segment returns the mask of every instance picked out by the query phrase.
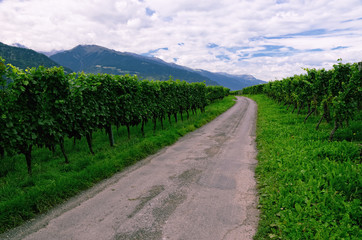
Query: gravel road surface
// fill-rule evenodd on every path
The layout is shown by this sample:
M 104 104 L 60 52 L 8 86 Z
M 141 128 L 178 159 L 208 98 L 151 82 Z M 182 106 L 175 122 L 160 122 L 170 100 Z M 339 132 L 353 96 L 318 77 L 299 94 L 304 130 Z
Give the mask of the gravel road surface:
M 252 239 L 257 227 L 258 219 L 256 183 L 254 177 L 254 171 L 257 161 L 255 160 L 256 152 L 254 140 L 256 116 L 256 104 L 252 100 L 239 96 L 237 102 L 233 107 L 210 123 L 180 139 L 177 143 L 164 149 L 109 179 L 104 181 L 48 213 L 37 218 L 1 236 L 6 239 L 49 240 L 65 239 L 63 240 L 142 239 L 148 240 L 159 239 L 210 240 L 233 239 L 237 240 Z

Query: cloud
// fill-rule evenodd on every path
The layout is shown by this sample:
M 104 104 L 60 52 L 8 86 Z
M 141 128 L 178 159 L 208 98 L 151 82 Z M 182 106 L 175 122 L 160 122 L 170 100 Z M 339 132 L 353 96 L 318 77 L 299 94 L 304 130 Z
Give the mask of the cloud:
M 214 43 L 208 43 L 206 47 L 209 48 L 215 48 L 220 46 Z
M 218 55 L 215 57 L 223 61 L 227 61 L 226 62 L 231 60 L 230 57 L 224 54 L 220 55 Z
M 160 51 L 165 50 L 163 51 L 168 51 L 168 48 L 166 47 L 162 48 L 160 48 L 152 50 L 151 50 L 146 53 L 141 54 L 141 55 L 148 56 L 153 56 Z
M 155 12 L 155 11 L 147 7 L 146 7 L 145 11 L 146 9 L 146 13 L 148 16 L 152 16 Z
M 335 47 L 330 50 L 336 50 L 349 48 L 346 46 L 337 46 L 339 47 Z
M 348 62 L 361 61 L 362 43 L 362 4 L 360 0 L 321 0 L 317 1 L 307 0 L 288 1 L 284 0 L 258 0 L 254 1 L 244 0 L 199 0 L 196 5 L 194 0 L 175 0 L 171 1 L 155 0 L 83 0 L 76 1 L 33 0 L 0 0 L 0 20 L 2 27 L 0 34 L 0 41 L 8 44 L 19 43 L 38 51 L 69 49 L 79 44 L 95 44 L 121 51 L 133 52 L 158 57 L 166 61 L 194 68 L 200 68 L 212 71 L 220 71 L 236 74 L 248 73 L 264 80 L 271 80 L 300 73 L 303 67 L 330 68 L 339 57 Z

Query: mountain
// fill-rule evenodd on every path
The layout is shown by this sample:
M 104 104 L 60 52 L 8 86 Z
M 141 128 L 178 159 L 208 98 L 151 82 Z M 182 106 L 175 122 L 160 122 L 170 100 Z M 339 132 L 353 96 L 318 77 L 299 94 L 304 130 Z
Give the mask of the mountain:
M 215 73 L 203 70 L 195 70 L 197 71 L 202 75 L 218 83 L 218 84 L 228 88 L 232 91 L 236 90 L 240 90 L 246 87 L 265 83 L 267 82 L 257 79 L 251 75 L 243 74 L 245 75 L 233 75 L 225 73 Z
M 221 85 L 232 90 L 239 90 L 245 87 L 263 83 L 266 83 L 255 78 L 251 75 L 232 75 L 225 73 L 215 73 L 203 70 L 196 70 L 172 63 L 168 63 L 158 58 L 144 56 L 126 52 L 120 52 L 95 45 L 80 45 L 70 50 L 66 51 L 57 52 L 49 57 L 29 49 L 18 43 L 16 47 L 7 45 L 0 42 L 0 56 L 5 59 L 6 63 L 9 63 L 22 69 L 29 67 L 37 67 L 41 65 L 48 67 L 63 65 L 66 72 L 78 72 L 83 71 L 87 73 L 132 74 L 137 74 L 140 78 L 144 78 L 152 80 L 168 80 L 171 75 L 173 79 L 185 80 L 188 82 L 204 82 L 208 85 Z
M 41 54 L 35 51 L 30 49 L 24 48 L 24 46 L 20 44 L 17 44 L 17 46 L 23 46 L 21 47 L 10 46 L 0 42 L 0 57 L 4 58 L 6 63 L 9 63 L 21 69 L 24 69 L 33 67 L 37 67 L 41 65 L 46 67 L 61 66 L 43 54 Z M 69 69 L 65 68 L 66 72 L 73 72 Z
M 76 72 L 83 71 L 87 73 L 97 73 L 120 74 L 135 74 L 141 78 L 152 80 L 168 80 L 171 75 L 173 79 L 177 79 L 184 80 L 188 82 L 204 82 L 208 85 L 219 85 L 207 77 L 201 75 L 197 72 L 188 70 L 181 67 L 175 67 L 174 64 L 167 63 L 158 58 L 148 57 L 126 52 L 121 52 L 94 45 L 79 45 L 73 49 L 55 54 L 49 57 L 54 61 L 62 65 L 72 69 Z

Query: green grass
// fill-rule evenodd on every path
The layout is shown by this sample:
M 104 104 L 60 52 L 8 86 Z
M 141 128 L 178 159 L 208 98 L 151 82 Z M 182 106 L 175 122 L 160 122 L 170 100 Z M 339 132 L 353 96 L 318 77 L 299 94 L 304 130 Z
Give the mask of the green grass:
M 262 95 L 249 96 L 258 103 L 257 141 L 258 155 L 258 165 L 256 171 L 259 195 L 260 195 L 259 206 L 261 213 L 259 225 L 255 239 L 362 239 L 361 225 L 362 221 L 362 213 L 361 202 L 362 198 L 361 151 L 362 118 L 360 112 L 357 121 L 351 122 L 349 127 L 338 130 L 332 142 L 328 141 L 329 134 L 333 126 L 326 123 L 321 124 L 320 130 L 316 131 L 315 127 L 319 117 L 315 116 L 309 119 L 306 124 L 302 123 L 307 112 L 299 115 L 286 110 L 286 106 L 279 105 Z
M 131 139 L 128 139 L 126 128 L 114 129 L 116 146 L 110 148 L 108 138 L 103 132 L 94 132 L 93 139 L 95 155 L 90 155 L 85 139 L 76 142 L 75 147 L 72 140 L 65 141 L 65 148 L 71 163 L 66 165 L 58 147 L 54 154 L 45 149 L 34 149 L 33 154 L 33 176 L 28 176 L 25 160 L 22 155 L 0 159 L 0 205 L 0 233 L 19 225 L 25 221 L 32 218 L 38 214 L 43 213 L 81 191 L 90 187 L 101 180 L 107 178 L 142 159 L 175 142 L 183 135 L 198 128 L 207 123 L 234 105 L 234 96 L 229 96 L 206 107 L 205 113 L 190 114 L 190 119 L 186 121 L 186 114 L 184 114 L 184 121 L 180 122 L 180 115 L 178 123 L 174 122 L 170 125 L 166 120 L 162 131 L 158 122 L 157 131 L 153 134 L 153 125 L 150 121 L 145 127 L 146 137 L 142 137 L 140 127 L 131 128 Z

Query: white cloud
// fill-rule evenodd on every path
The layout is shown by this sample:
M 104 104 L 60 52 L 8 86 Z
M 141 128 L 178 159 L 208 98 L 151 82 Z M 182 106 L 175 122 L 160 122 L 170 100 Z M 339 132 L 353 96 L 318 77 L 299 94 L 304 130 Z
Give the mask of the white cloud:
M 77 1 L 65 0 L 60 1 L 50 0 L 5 0 L 0 3 L 0 20 L 1 24 L 0 41 L 8 44 L 20 43 L 35 50 L 44 51 L 69 49 L 79 44 L 96 44 L 121 51 L 144 53 L 165 47 L 153 54 L 163 60 L 173 62 L 190 67 L 239 74 L 248 73 L 265 80 L 271 80 L 302 72 L 301 67 L 331 67 L 339 57 L 346 61 L 361 61 L 362 23 L 362 2 L 358 0 L 317 0 L 276 1 L 264 0 L 251 1 L 243 0 L 227 0 L 223 1 L 213 0 L 175 0 L 171 1 L 155 0 L 81 0 Z M 210 42 L 218 46 L 210 48 Z

